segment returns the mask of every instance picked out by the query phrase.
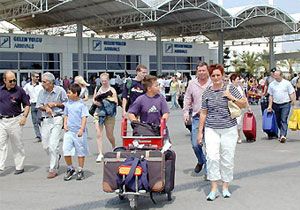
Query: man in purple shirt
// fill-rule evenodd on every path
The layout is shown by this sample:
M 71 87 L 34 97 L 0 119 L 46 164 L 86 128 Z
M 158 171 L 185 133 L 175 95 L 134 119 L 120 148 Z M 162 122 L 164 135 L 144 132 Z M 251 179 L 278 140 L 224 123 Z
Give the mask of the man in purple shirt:
M 25 154 L 23 142 L 21 141 L 22 131 L 29 113 L 30 105 L 29 98 L 26 94 L 24 90 L 20 87 L 16 85 L 16 80 L 15 73 L 11 71 L 4 71 L 3 77 L 4 85 L 0 87 L 0 171 L 3 171 L 5 167 L 5 161 L 7 157 L 8 149 L 8 140 L 10 140 L 12 148 L 14 155 L 14 160 L 16 169 L 14 173 L 16 175 L 20 174 L 24 172 L 24 165 Z M 24 113 L 22 110 L 23 107 Z
M 144 123 L 148 123 L 158 125 L 160 125 L 160 119 L 163 118 L 167 120 L 169 115 L 169 109 L 166 100 L 160 93 L 160 87 L 155 76 L 150 75 L 146 75 L 143 81 L 143 84 L 146 91 L 147 92 L 143 95 L 139 96 L 135 101 L 129 108 L 128 113 L 128 117 L 130 121 L 137 121 L 139 116 L 140 122 Z
M 136 77 L 133 79 L 129 79 L 124 83 L 122 95 L 122 103 L 123 117 L 126 116 L 126 113 L 128 109 L 134 102 L 139 96 L 145 93 L 144 88 L 143 84 L 142 86 L 142 81 L 144 78 L 148 73 L 146 66 L 140 64 L 140 65 L 137 66 L 136 71 Z

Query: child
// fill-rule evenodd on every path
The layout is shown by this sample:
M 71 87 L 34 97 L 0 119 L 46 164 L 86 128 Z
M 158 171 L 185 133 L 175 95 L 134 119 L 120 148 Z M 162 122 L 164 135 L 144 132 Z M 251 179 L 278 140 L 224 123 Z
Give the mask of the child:
M 64 181 L 70 181 L 75 173 L 75 170 L 72 164 L 72 156 L 74 148 L 76 153 L 78 157 L 78 164 L 79 166 L 77 172 L 77 180 L 81 180 L 85 178 L 84 177 L 83 169 L 85 157 L 88 153 L 87 144 L 87 136 L 86 129 L 87 117 L 89 114 L 87 108 L 82 101 L 79 96 L 81 91 L 81 87 L 77 84 L 71 84 L 67 93 L 69 100 L 65 105 L 64 114 L 64 128 L 65 132 L 63 144 L 63 149 L 65 161 L 67 165 L 67 171 L 64 177 Z
M 161 118 L 167 120 L 169 116 L 169 108 L 167 104 L 166 100 L 164 96 L 160 94 L 160 87 L 157 81 L 157 77 L 151 75 L 147 75 L 144 79 L 142 84 L 144 85 L 144 90 L 146 90 L 146 93 L 138 97 L 135 101 L 129 108 L 128 113 L 128 117 L 131 122 L 139 120 L 142 123 L 150 124 L 156 126 L 160 126 L 160 122 Z M 170 147 L 170 143 L 168 137 L 168 131 L 165 137 L 165 143 L 166 147 Z M 167 149 L 162 149 L 165 150 Z

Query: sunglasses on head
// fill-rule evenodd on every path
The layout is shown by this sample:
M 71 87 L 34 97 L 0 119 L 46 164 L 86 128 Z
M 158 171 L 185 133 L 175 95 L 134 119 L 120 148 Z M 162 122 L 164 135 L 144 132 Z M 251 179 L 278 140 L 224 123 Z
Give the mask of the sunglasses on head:
M 13 83 L 14 81 L 14 83 L 18 80 L 14 79 L 12 80 L 7 81 L 10 83 Z

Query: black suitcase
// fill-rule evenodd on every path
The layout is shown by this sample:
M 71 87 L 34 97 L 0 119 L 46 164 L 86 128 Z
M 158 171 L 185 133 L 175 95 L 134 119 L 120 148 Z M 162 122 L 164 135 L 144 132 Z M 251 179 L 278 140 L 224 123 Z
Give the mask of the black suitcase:
M 164 191 L 165 193 L 169 193 L 172 191 L 173 191 L 175 184 L 175 171 L 176 153 L 172 150 L 168 150 L 164 153 L 165 157 L 165 186 Z

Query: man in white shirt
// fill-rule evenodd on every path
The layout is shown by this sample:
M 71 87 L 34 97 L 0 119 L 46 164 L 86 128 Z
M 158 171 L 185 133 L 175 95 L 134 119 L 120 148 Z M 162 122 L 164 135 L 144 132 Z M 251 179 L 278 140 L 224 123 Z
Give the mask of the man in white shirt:
M 276 115 L 276 119 L 278 127 L 280 130 L 280 136 L 279 140 L 282 144 L 286 142 L 287 131 L 288 125 L 287 121 L 289 114 L 291 106 L 291 104 L 294 105 L 296 101 L 296 97 L 294 88 L 290 82 L 282 78 L 282 73 L 280 70 L 276 70 L 273 76 L 275 80 L 274 81 L 270 83 L 268 90 L 269 96 L 269 100 L 268 111 L 272 111 L 272 109 L 273 109 Z
M 32 72 L 31 75 L 31 82 L 27 83 L 23 88 L 28 96 L 30 97 L 31 111 L 32 122 L 33 124 L 36 137 L 36 141 L 34 142 L 41 142 L 41 136 L 39 124 L 39 117 L 40 117 L 38 113 L 39 111 L 36 107 L 37 98 L 39 93 L 43 88 L 41 84 L 39 82 L 39 74 L 36 72 Z

